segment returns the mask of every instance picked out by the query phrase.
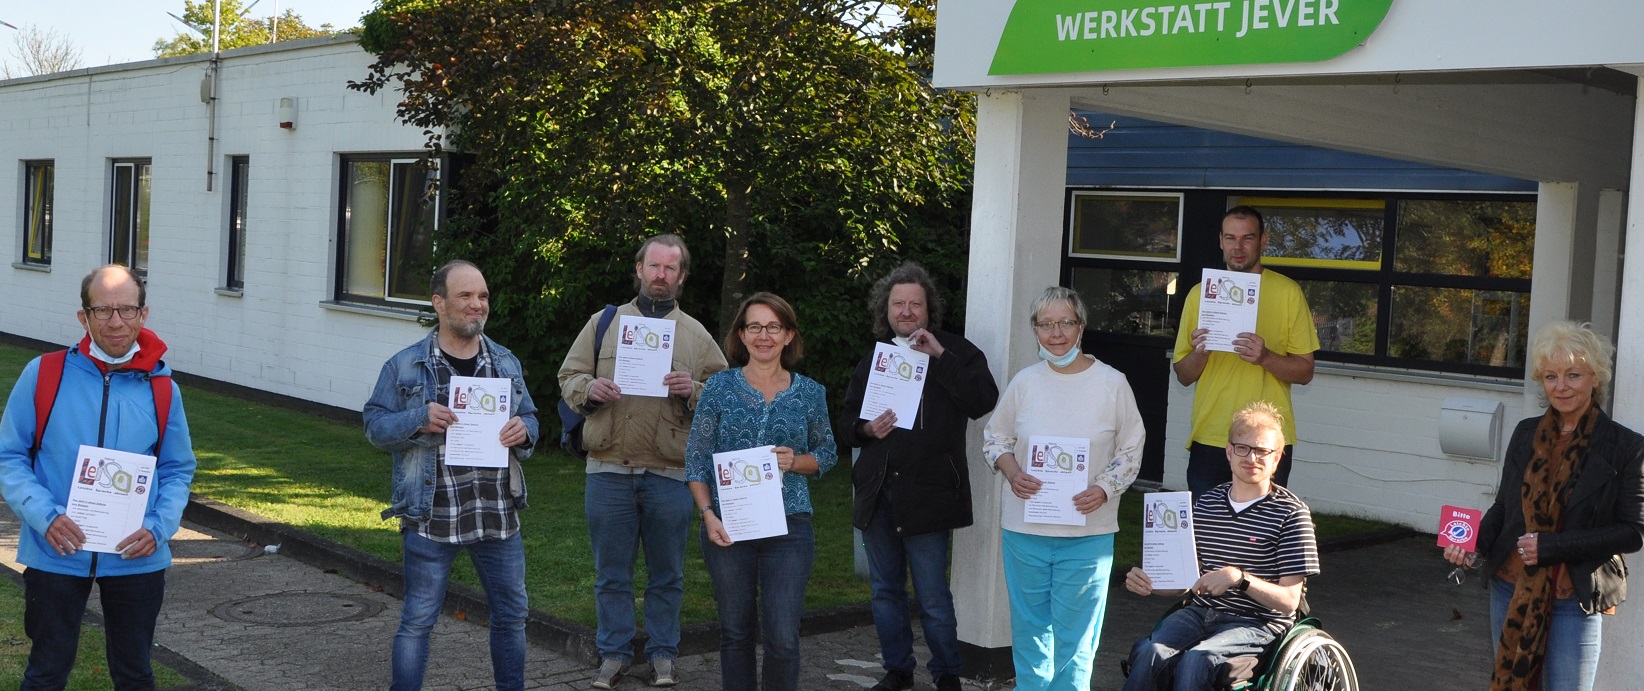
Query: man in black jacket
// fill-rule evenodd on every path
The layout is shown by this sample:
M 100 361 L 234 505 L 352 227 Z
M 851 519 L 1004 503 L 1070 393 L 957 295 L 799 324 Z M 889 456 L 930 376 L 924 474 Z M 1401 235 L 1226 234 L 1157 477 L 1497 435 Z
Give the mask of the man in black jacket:
M 870 301 L 875 332 L 881 342 L 893 343 L 930 355 L 930 366 L 916 419 L 909 430 L 896 427 L 897 416 L 889 410 L 872 420 L 859 419 L 873 355 L 864 356 L 852 377 L 845 406 L 835 427 L 839 446 L 862 449 L 852 471 L 855 496 L 852 522 L 863 534 L 873 591 L 872 609 L 887 674 L 872 691 L 897 691 L 913 688 L 914 661 L 908 595 L 905 586 L 910 569 L 921 612 L 921 623 L 931 655 L 927 666 L 938 690 L 959 689 L 960 663 L 954 605 L 947 578 L 952 529 L 972 524 L 972 506 L 965 445 L 967 421 L 988 414 L 997 402 L 998 389 L 983 352 L 965 338 L 940 330 L 942 302 L 928 273 L 916 264 L 906 263 L 875 283 Z

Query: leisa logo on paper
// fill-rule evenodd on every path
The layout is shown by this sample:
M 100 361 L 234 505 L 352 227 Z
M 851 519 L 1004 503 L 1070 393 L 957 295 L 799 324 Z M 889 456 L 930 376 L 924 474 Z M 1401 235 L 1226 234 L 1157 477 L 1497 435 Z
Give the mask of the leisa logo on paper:
M 886 353 L 881 352 L 876 359 L 874 369 L 878 372 L 895 376 L 905 381 L 922 381 L 925 367 L 914 364 L 908 361 L 899 353 L 892 352 Z
M 723 487 L 738 487 L 761 484 L 763 481 L 775 479 L 775 467 L 774 462 L 755 463 L 742 461 L 738 461 L 728 465 L 721 466 L 720 471 L 719 484 Z
M 82 457 L 82 463 L 76 479 L 79 484 L 90 486 L 100 486 L 119 494 L 130 494 L 134 488 L 134 479 L 140 479 L 140 485 L 146 485 L 147 475 L 136 478 L 129 472 L 124 470 L 118 462 L 108 459 L 93 460 L 90 456 Z M 142 493 L 144 488 L 137 486 L 138 493 Z
M 671 346 L 671 336 L 652 331 L 649 327 L 642 325 L 624 325 L 621 335 L 621 343 L 626 346 L 632 346 L 652 350 L 669 350 Z
M 1033 445 L 1030 451 L 1031 460 L 1030 464 L 1032 468 L 1040 469 L 1048 467 L 1052 467 L 1065 471 L 1077 471 L 1081 472 L 1085 470 L 1085 459 L 1083 454 L 1070 453 L 1058 444 L 1050 443 L 1042 446 L 1038 445 Z
M 452 410 L 474 410 L 488 413 L 507 412 L 507 392 L 495 394 L 489 393 L 484 386 L 475 385 L 473 386 L 453 386 L 450 398 Z

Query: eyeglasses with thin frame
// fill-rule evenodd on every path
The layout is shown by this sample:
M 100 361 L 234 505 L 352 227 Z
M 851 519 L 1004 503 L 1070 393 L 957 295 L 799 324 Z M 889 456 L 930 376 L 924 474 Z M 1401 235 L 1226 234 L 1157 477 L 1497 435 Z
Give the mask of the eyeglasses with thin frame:
M 1042 321 L 1034 322 L 1032 325 L 1035 330 L 1045 333 L 1059 332 L 1073 332 L 1083 325 L 1080 321 L 1072 319 L 1066 319 L 1058 321 Z
M 86 307 L 82 309 L 98 321 L 107 321 L 116 313 L 124 320 L 132 320 L 141 312 L 142 306 L 102 306 Z
M 1240 443 L 1233 443 L 1231 448 L 1234 455 L 1241 458 L 1254 456 L 1257 461 L 1264 461 L 1270 458 L 1278 450 L 1258 447 Z
M 768 333 L 774 336 L 781 335 L 786 329 L 785 325 L 779 322 L 774 322 L 766 324 L 748 323 L 743 326 L 744 331 L 750 334 L 756 335 Z
M 1466 563 L 1456 567 L 1448 573 L 1447 580 L 1453 585 L 1459 586 L 1466 582 L 1468 575 L 1477 571 L 1480 560 L 1479 554 L 1475 552 L 1468 555 Z

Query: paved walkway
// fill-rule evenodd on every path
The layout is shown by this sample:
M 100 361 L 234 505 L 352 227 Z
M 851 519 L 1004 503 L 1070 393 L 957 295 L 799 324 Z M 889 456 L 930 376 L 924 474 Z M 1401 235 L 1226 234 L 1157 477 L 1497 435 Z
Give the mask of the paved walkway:
M 297 690 L 386 688 L 388 679 L 388 650 L 399 612 L 399 601 L 372 588 L 192 523 L 172 541 L 178 559 L 168 575 L 167 599 L 157 634 L 158 645 L 198 665 L 199 687 Z M 1355 658 L 1363 689 L 1475 688 L 1483 684 L 1489 664 L 1486 599 L 1480 587 L 1452 587 L 1443 580 L 1447 571 L 1429 538 L 1409 538 L 1387 544 L 1325 555 L 1324 573 L 1311 584 L 1314 607 Z M 877 641 L 871 626 L 806 637 L 802 689 L 863 689 L 878 679 Z M 485 628 L 446 616 L 435 630 L 427 688 L 441 690 L 489 689 L 491 680 Z M 1152 623 L 1167 603 L 1115 591 L 1108 612 L 1093 690 L 1117 689 L 1119 657 Z M 593 672 L 584 665 L 536 647 L 527 658 L 529 689 L 587 689 Z M 681 658 L 682 691 L 718 689 L 717 653 Z M 6 510 L 0 518 L 0 557 L 12 559 L 19 524 Z M 1465 682 L 1455 681 L 1457 668 L 1479 671 Z M 636 690 L 649 687 L 632 678 L 618 688 Z M 920 689 L 929 681 L 920 671 Z

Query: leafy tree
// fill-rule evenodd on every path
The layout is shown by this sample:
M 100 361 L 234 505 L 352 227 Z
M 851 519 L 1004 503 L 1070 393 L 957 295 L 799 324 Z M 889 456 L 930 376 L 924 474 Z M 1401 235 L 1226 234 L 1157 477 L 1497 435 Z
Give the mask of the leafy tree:
M 492 327 L 540 368 L 532 379 L 546 384 L 578 328 L 601 303 L 631 295 L 632 252 L 645 235 L 673 231 L 686 236 L 694 253 L 684 306 L 713 329 L 752 290 L 772 290 L 794 302 L 807 343 L 806 370 L 839 394 L 868 337 L 866 287 L 905 253 L 952 277 L 962 275 L 973 112 L 968 96 L 936 92 L 927 82 L 933 5 L 837 0 L 614 0 L 598 3 L 540 0 L 387 0 L 365 18 L 361 45 L 379 56 L 367 78 L 351 86 L 372 93 L 393 86 L 403 92 L 398 114 L 407 123 L 427 129 L 433 152 L 450 143 L 468 156 L 438 254 L 477 258 L 492 278 L 498 317 Z
M 84 64 L 80 49 L 76 47 L 70 38 L 51 29 L 43 29 L 36 25 L 27 25 L 17 29 L 12 46 L 7 52 L 16 62 L 15 66 L 6 60 L 0 60 L 0 78 L 8 79 L 61 72 L 80 68 Z
M 240 0 L 221 0 L 222 19 L 218 43 L 221 50 L 273 43 L 277 20 L 277 34 L 280 41 L 331 35 L 337 33 L 331 24 L 323 24 L 317 28 L 307 25 L 298 14 L 288 8 L 276 18 L 260 18 L 248 16 L 248 7 Z M 153 47 L 156 56 L 161 58 L 210 52 L 212 45 L 211 38 L 214 22 L 214 0 L 185 0 L 182 18 L 187 25 L 199 33 L 181 31 L 169 39 L 157 39 Z

